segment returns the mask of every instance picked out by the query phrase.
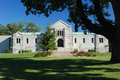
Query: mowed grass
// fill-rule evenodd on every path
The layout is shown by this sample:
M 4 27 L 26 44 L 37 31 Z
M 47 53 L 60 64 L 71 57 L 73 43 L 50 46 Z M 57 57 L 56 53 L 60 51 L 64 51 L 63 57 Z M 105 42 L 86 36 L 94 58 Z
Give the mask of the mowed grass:
M 32 56 L 37 53 L 26 53 L 22 54 L 0 54 L 0 80 L 120 80 L 120 65 L 119 63 L 115 64 L 109 64 L 108 62 L 110 59 L 111 54 L 109 53 L 95 53 L 98 55 L 95 57 L 37 57 L 37 58 Z

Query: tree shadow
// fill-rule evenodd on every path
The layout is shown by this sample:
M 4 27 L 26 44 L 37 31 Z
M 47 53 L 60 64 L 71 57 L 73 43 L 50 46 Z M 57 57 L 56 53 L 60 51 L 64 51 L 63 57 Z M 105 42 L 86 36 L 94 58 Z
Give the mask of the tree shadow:
M 107 72 L 116 72 L 120 71 L 120 69 L 102 68 L 88 68 L 85 66 L 102 65 L 107 65 L 107 63 L 103 61 L 88 59 L 90 60 L 84 59 L 63 59 L 47 60 L 37 60 L 26 58 L 4 58 L 0 59 L 0 75 L 2 80 L 13 80 L 17 79 L 32 80 L 74 80 L 72 79 L 77 80 L 118 80 L 114 78 L 100 77 L 104 74 L 98 73 L 94 73 L 96 72 L 90 73 L 86 73 L 86 71 L 102 70 L 104 69 L 106 73 Z M 80 73 L 80 72 L 85 72 L 81 74 Z

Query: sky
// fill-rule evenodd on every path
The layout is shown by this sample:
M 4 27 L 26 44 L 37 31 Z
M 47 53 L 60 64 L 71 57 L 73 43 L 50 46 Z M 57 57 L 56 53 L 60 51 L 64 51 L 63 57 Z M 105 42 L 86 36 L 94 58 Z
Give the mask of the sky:
M 5 26 L 9 23 L 15 23 L 13 22 L 18 23 L 20 20 L 28 22 L 32 22 L 36 24 L 38 25 L 36 26 L 41 26 L 42 30 L 41 32 L 43 32 L 45 27 L 46 27 L 48 22 L 52 23 L 51 24 L 51 25 L 60 20 L 64 21 L 66 24 L 67 22 L 67 24 L 72 26 L 72 32 L 76 31 L 74 29 L 74 23 L 71 23 L 67 21 L 67 20 L 69 16 L 69 12 L 66 10 L 65 10 L 61 12 L 54 12 L 48 17 L 43 16 L 45 15 L 40 15 L 40 16 L 38 15 L 34 16 L 36 15 L 29 14 L 28 17 L 25 13 L 26 9 L 25 5 L 24 7 L 22 2 L 21 4 L 21 0 L 0 0 L 0 24 L 3 24 Z M 109 18 L 109 19 L 114 20 L 114 15 L 111 4 L 108 10 L 111 15 Z M 80 33 L 81 32 L 82 32 L 81 28 L 78 28 Z

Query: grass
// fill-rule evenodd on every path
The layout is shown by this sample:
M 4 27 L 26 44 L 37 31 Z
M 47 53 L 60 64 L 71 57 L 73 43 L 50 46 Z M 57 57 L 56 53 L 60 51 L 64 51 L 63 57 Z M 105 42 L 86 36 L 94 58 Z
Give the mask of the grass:
M 32 56 L 37 53 L 24 53 L 20 54 L 0 54 L 0 80 L 120 80 L 120 64 L 108 64 L 108 62 L 110 59 L 110 53 L 95 53 L 98 55 L 95 57 L 41 57 L 37 58 L 33 57 Z

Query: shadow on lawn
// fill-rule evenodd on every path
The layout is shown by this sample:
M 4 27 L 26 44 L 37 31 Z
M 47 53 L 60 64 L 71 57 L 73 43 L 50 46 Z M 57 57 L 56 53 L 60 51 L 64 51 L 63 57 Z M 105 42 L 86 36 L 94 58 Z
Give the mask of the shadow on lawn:
M 94 72 L 90 73 L 86 73 L 86 71 L 103 70 L 103 68 L 86 68 L 86 66 L 98 65 L 102 65 L 106 64 L 106 62 L 95 60 L 78 59 L 62 59 L 56 60 L 58 59 L 52 60 L 36 60 L 21 58 L 3 58 L 1 59 L 0 60 L 0 80 L 2 77 L 2 80 L 12 80 L 16 79 L 33 80 L 118 80 L 116 79 L 103 77 L 99 77 L 103 75 L 103 74 L 98 73 Z M 104 68 L 105 72 L 115 72 L 120 71 L 120 70 L 116 69 L 106 68 Z M 84 73 L 81 73 L 82 72 Z

